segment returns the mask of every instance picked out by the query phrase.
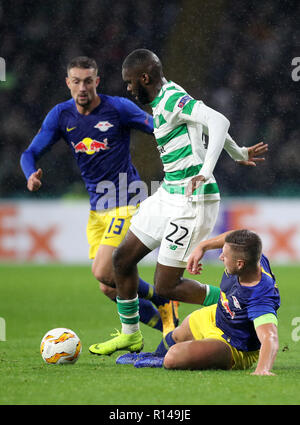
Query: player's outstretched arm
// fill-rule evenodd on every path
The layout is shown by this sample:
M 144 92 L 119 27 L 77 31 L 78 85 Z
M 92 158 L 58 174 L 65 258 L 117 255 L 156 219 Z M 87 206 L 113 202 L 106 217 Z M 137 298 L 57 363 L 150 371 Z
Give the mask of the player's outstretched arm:
M 202 269 L 202 265 L 200 262 L 206 251 L 216 249 L 222 248 L 225 242 L 225 236 L 233 231 L 227 231 L 213 238 L 200 242 L 198 246 L 193 250 L 189 257 L 186 269 L 192 274 L 201 274 Z
M 27 181 L 27 187 L 29 191 L 35 191 L 39 190 L 42 184 L 41 180 L 42 178 L 43 173 L 41 168 L 40 167 L 37 171 L 31 174 Z
M 259 143 L 254 145 L 248 148 L 248 160 L 241 160 L 237 161 L 239 164 L 247 166 L 256 166 L 256 163 L 262 162 L 266 160 L 263 156 L 268 150 L 268 144 L 265 144 L 262 142 Z
M 256 328 L 256 332 L 261 344 L 258 362 L 255 372 L 252 373 L 252 375 L 275 375 L 271 370 L 276 357 L 277 352 L 279 347 L 278 338 L 277 326 L 273 323 L 268 323 L 260 325 Z
M 256 166 L 256 163 L 262 162 L 266 159 L 262 156 L 268 151 L 268 144 L 264 144 L 262 141 L 248 148 L 246 147 L 241 147 L 238 145 L 236 143 L 228 133 L 225 140 L 224 148 L 231 158 L 239 164 L 247 166 Z

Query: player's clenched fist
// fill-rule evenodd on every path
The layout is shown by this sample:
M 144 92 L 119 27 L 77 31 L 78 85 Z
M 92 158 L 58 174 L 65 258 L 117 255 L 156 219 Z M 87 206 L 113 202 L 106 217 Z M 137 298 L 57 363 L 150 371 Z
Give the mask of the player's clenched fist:
M 42 170 L 41 168 L 36 171 L 37 172 L 32 173 L 27 182 L 27 187 L 29 191 L 35 191 L 39 190 L 42 184 L 41 180 L 42 178 Z

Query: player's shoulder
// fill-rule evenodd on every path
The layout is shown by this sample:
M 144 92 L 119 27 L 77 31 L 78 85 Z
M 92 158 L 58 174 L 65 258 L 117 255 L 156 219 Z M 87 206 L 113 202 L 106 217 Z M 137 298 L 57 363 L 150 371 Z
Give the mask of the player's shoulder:
M 72 98 L 65 101 L 59 103 L 53 108 L 56 108 L 59 113 L 60 113 L 66 110 L 74 109 L 75 103 L 73 98 Z
M 175 97 L 179 99 L 181 97 L 187 95 L 187 92 L 183 87 L 176 83 L 170 80 L 162 87 L 161 92 L 158 96 L 158 98 L 162 98 L 163 100 L 168 101 L 169 98 L 173 98 Z
M 182 86 L 175 82 L 170 80 L 166 85 L 166 89 L 169 91 L 178 91 L 187 93 L 186 92 L 186 91 Z
M 119 96 L 105 95 L 101 95 L 101 99 L 112 107 L 118 110 L 122 110 L 128 108 L 137 107 L 134 102 L 127 98 Z
M 140 108 L 132 101 L 124 97 L 118 96 L 111 96 L 105 95 L 105 97 L 102 97 L 106 105 L 110 105 L 110 108 L 115 110 L 118 113 L 120 121 L 124 124 L 126 124 L 134 118 L 135 121 L 137 117 L 143 117 L 143 121 L 145 118 L 145 112 Z
M 43 128 L 47 127 L 52 129 L 56 129 L 60 126 L 64 116 L 63 112 L 66 111 L 71 110 L 69 111 L 74 110 L 75 104 L 75 103 L 72 98 L 68 100 L 57 104 L 47 113 L 43 123 Z
M 58 118 L 60 117 L 61 113 L 67 110 L 71 110 L 74 109 L 75 102 L 72 98 L 71 99 L 59 103 L 52 107 L 53 108 L 49 111 L 48 115 L 54 115 Z
M 157 96 L 151 103 L 152 108 L 157 108 L 160 110 L 164 110 L 167 114 L 172 113 L 176 110 L 175 105 L 181 110 L 190 100 L 194 100 L 192 96 L 188 94 L 188 93 L 183 87 L 176 83 L 172 81 L 168 81 L 168 82 L 164 84 L 161 90 Z

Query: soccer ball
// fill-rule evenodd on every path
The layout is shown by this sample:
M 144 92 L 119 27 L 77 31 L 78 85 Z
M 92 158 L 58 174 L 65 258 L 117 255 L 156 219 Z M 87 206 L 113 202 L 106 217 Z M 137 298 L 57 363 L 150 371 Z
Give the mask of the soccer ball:
M 42 339 L 40 347 L 40 352 L 43 359 L 46 363 L 51 364 L 74 364 L 78 359 L 82 350 L 82 346 L 79 338 L 76 333 L 69 329 L 65 328 L 56 328 L 47 332 Z

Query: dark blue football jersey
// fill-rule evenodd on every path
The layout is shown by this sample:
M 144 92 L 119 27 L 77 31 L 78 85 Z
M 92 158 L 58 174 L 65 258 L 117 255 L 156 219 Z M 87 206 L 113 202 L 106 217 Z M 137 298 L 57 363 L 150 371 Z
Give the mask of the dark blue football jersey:
M 280 305 L 280 297 L 278 288 L 267 257 L 262 254 L 261 261 L 262 274 L 260 282 L 257 285 L 249 287 L 240 285 L 237 275 L 230 275 L 225 271 L 223 275 L 220 287 L 221 291 L 216 312 L 216 325 L 224 332 L 223 337 L 233 346 L 239 350 L 246 351 L 253 351 L 260 348 L 260 343 L 254 327 L 253 320 L 258 317 L 265 314 L 271 313 L 277 316 L 277 310 Z
M 128 186 L 132 183 L 140 180 L 139 174 L 132 163 L 130 153 L 130 129 L 137 129 L 149 134 L 153 133 L 153 117 L 141 109 L 131 101 L 125 98 L 100 94 L 101 103 L 88 115 L 79 114 L 73 98 L 57 105 L 48 113 L 39 131 L 28 148 L 21 156 L 21 167 L 27 179 L 36 169 L 36 162 L 46 150 L 62 138 L 70 147 L 80 169 L 85 185 L 90 197 L 90 204 L 91 210 L 101 210 L 126 205 L 135 192 L 128 190 Z

